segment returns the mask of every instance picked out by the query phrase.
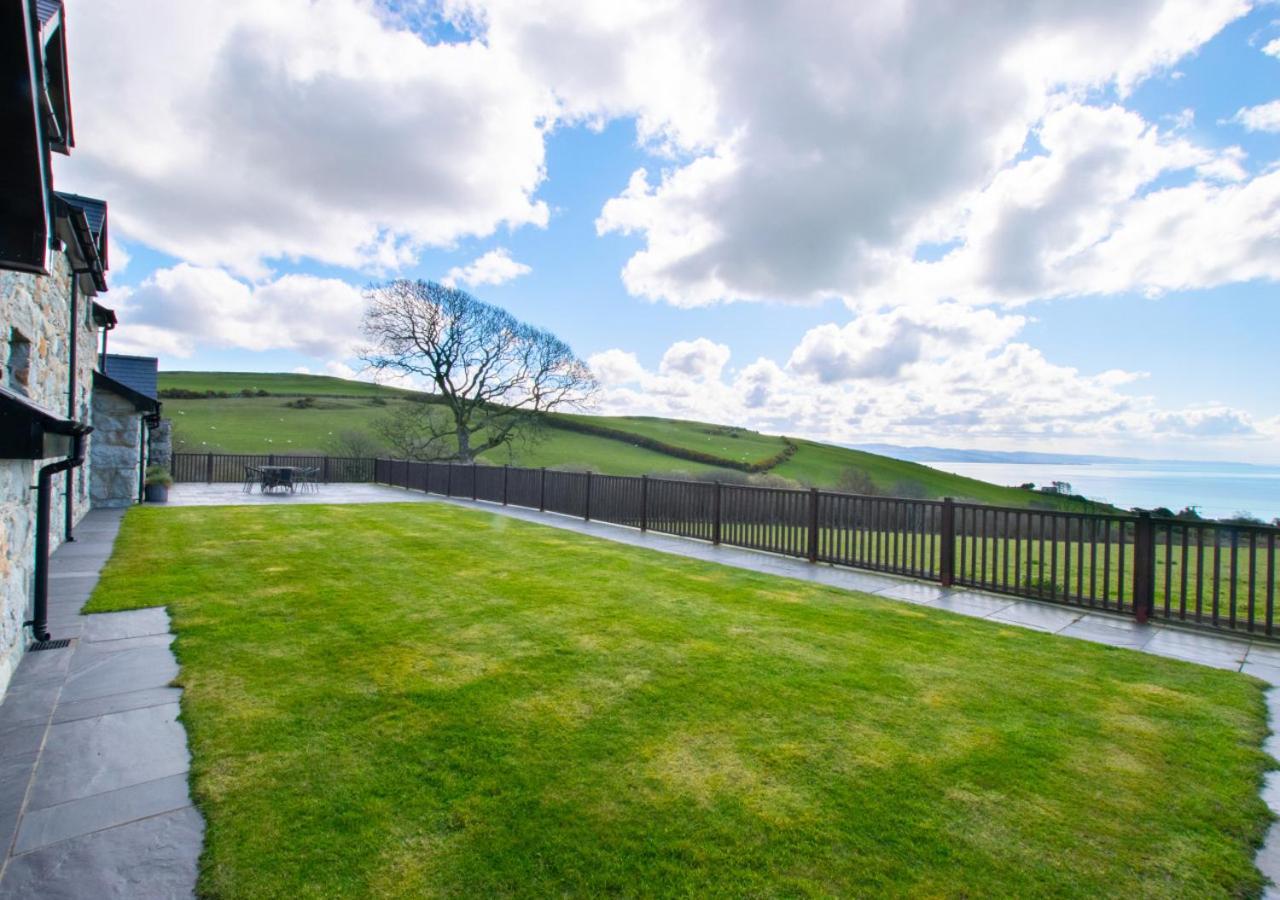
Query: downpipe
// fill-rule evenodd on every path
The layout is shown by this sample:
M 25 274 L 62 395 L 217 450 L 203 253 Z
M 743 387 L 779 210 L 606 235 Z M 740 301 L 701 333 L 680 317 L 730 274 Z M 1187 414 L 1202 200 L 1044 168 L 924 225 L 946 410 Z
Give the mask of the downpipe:
M 50 513 L 53 477 L 60 472 L 67 472 L 82 465 L 84 460 L 84 442 L 82 434 L 73 436 L 72 454 L 62 460 L 43 466 L 39 471 L 37 482 L 36 532 L 33 619 L 23 624 L 31 626 L 35 641 L 46 641 L 50 639 L 48 628 L 48 580 Z

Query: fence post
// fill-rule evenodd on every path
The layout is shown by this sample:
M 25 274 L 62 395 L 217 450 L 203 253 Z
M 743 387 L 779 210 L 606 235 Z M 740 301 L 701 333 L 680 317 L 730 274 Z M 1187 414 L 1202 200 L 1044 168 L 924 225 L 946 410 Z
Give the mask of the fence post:
M 717 480 L 714 484 L 713 517 L 713 530 L 712 534 L 713 544 L 720 544 L 722 531 L 721 524 L 722 519 L 721 515 L 722 501 L 722 483 Z
M 584 521 L 590 521 L 591 485 L 592 487 L 592 474 L 589 470 L 586 474 L 584 510 Z
M 504 464 L 503 471 L 502 500 L 502 505 L 508 505 L 508 487 L 509 465 Z
M 818 514 L 819 502 L 819 493 L 817 488 L 810 488 L 809 511 L 808 548 L 808 561 L 815 564 L 818 560 L 819 540 Z
M 269 458 L 268 463 L 269 466 L 274 466 L 276 458 L 274 454 L 269 454 Z
M 648 488 L 649 476 L 646 474 L 641 476 L 641 499 L 640 522 L 640 529 L 642 532 L 647 531 L 647 508 Z
M 1147 622 L 1154 605 L 1155 569 L 1155 533 L 1150 512 L 1139 512 L 1135 524 L 1134 548 L 1133 597 L 1135 621 L 1140 624 Z
M 452 497 L 452 475 L 453 465 L 450 460 L 447 464 L 446 491 L 446 497 Z
M 546 467 L 541 467 L 540 486 L 539 512 L 545 512 L 545 498 L 546 476 Z
M 211 485 L 213 481 L 213 472 L 214 464 L 212 452 L 207 454 L 206 473 L 206 482 Z
M 472 484 L 473 488 L 472 495 L 473 502 L 478 500 L 477 475 L 477 463 L 473 462 L 472 471 Z
M 325 484 L 329 483 L 330 479 L 330 458 L 326 455 L 323 459 L 323 468 L 322 479 Z
M 939 566 L 939 578 L 943 587 L 951 587 L 954 581 L 955 521 L 955 510 L 953 498 L 947 497 L 942 501 L 940 529 Z

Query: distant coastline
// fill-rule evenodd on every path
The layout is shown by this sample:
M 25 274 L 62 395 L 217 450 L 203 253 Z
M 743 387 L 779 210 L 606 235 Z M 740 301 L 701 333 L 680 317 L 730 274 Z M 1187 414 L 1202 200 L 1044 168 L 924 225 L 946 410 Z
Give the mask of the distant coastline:
M 848 444 L 853 449 L 880 454 L 901 460 L 921 463 L 946 462 L 1071 465 L 1154 465 L 1199 468 L 1211 466 L 1234 469 L 1270 469 L 1276 467 L 1263 464 L 1223 461 L 1166 459 L 1153 459 L 1120 456 L 964 449 L 929 446 L 906 446 L 883 443 Z
M 902 447 L 886 444 L 863 444 L 855 448 L 927 465 L 933 468 L 1006 486 L 1033 484 L 1038 488 L 1057 482 L 1069 483 L 1071 492 L 1126 509 L 1163 507 L 1175 512 L 1190 507 L 1206 518 L 1223 519 L 1245 514 L 1270 522 L 1280 515 L 1280 465 L 1180 460 L 1152 460 L 1114 456 L 968 450 L 928 447 Z

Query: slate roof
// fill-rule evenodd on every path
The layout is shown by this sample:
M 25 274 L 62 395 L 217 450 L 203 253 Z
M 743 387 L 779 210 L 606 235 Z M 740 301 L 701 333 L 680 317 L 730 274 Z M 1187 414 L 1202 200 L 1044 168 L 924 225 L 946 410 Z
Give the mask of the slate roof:
M 39 23 L 43 26 L 47 22 L 63 9 L 63 5 L 62 0 L 36 0 L 35 4 Z
M 108 353 L 104 361 L 104 371 L 112 380 L 120 383 L 153 400 L 158 398 L 158 358 Z
M 153 397 L 149 397 L 127 384 L 96 369 L 93 374 L 93 385 L 95 390 L 104 389 L 131 402 L 138 411 L 152 414 L 160 412 L 161 404 Z

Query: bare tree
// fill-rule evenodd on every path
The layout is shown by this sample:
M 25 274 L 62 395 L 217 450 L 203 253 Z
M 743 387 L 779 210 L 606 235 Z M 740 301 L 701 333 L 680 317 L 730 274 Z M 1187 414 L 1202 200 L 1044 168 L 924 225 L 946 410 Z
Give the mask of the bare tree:
M 429 381 L 448 415 L 434 415 L 433 404 L 407 404 L 391 430 L 401 436 L 397 441 L 383 429 L 382 439 L 412 449 L 414 458 L 453 457 L 463 461 L 511 441 L 521 426 L 534 424 L 542 414 L 560 407 L 581 404 L 594 392 L 597 383 L 586 365 L 557 336 L 519 321 L 505 311 L 461 291 L 432 282 L 397 280 L 369 289 L 363 330 L 373 344 L 361 356 L 373 371 L 420 377 Z
M 324 443 L 324 452 L 331 457 L 348 458 L 365 458 L 379 456 L 382 452 L 382 446 L 374 436 L 362 430 L 348 429 L 330 435 Z

